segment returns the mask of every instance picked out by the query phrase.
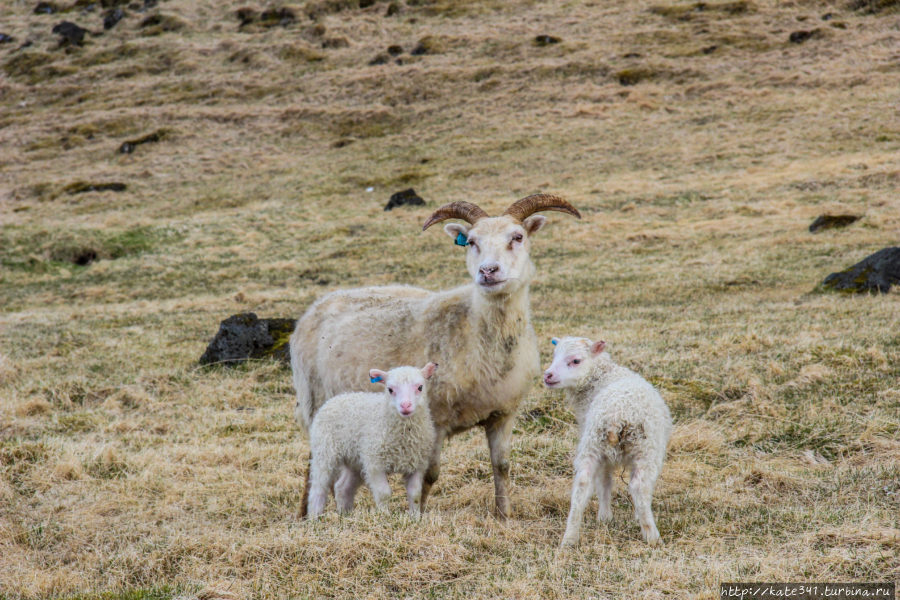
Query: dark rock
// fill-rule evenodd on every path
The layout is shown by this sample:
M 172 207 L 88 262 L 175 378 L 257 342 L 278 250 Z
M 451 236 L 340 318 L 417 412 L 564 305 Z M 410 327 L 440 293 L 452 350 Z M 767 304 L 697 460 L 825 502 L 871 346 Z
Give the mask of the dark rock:
M 846 270 L 828 275 L 820 285 L 821 291 L 838 291 L 844 293 L 887 293 L 892 285 L 900 283 L 900 247 L 887 247 L 869 256 Z
M 60 46 L 71 45 L 82 46 L 85 34 L 89 31 L 73 23 L 68 21 L 63 21 L 53 27 L 52 33 L 60 35 Z
M 403 53 L 403 49 L 402 46 L 398 45 L 392 45 L 387 48 L 387 53 L 392 56 L 396 56 Z
M 789 42 L 797 44 L 800 44 L 816 36 L 821 32 L 818 28 L 813 30 L 804 30 L 792 32 L 789 36 Z
M 375 0 L 359 0 L 359 7 L 364 9 L 372 6 L 375 4 Z
M 108 191 L 121 192 L 127 190 L 127 185 L 123 183 L 119 182 L 91 183 L 91 182 L 78 181 L 64 187 L 63 191 L 69 195 L 73 195 L 90 192 L 96 192 Z
M 329 37 L 322 40 L 321 47 L 324 49 L 333 49 L 349 47 L 349 42 L 346 38 L 342 37 Z
M 296 320 L 283 318 L 259 319 L 255 313 L 241 313 L 232 316 L 221 322 L 217 333 L 199 360 L 200 365 L 219 364 L 234 365 L 249 359 L 272 358 L 289 363 L 289 338 L 295 327 Z
M 264 11 L 260 14 L 260 22 L 263 26 L 270 27 L 278 25 L 285 27 L 289 26 L 296 21 L 296 14 L 290 8 L 282 7 L 283 8 L 271 9 Z
M 119 152 L 125 154 L 129 154 L 133 152 L 138 145 L 149 143 L 155 143 L 160 141 L 165 138 L 168 134 L 167 130 L 161 129 L 136 139 L 124 142 L 119 148 Z
M 421 206 L 425 205 L 425 201 L 415 192 L 413 188 L 410 188 L 393 194 L 384 208 L 385 211 L 389 211 L 398 206 L 409 205 Z
M 368 65 L 370 66 L 387 64 L 391 58 L 384 54 L 380 54 L 369 61 Z
M 9 35 L 4 33 L 0 33 L 0 44 L 5 43 L 11 43 L 15 41 L 15 38 Z
M 388 6 L 385 13 L 385 17 L 390 17 L 395 15 L 400 12 L 400 5 L 396 2 L 391 2 Z
M 623 58 L 629 59 L 634 58 L 640 58 L 642 55 L 640 53 L 634 52 L 630 52 L 623 55 Z
M 708 55 L 714 52 L 718 49 L 718 45 L 710 45 L 712 46 L 704 47 L 701 51 L 703 54 Z
M 119 7 L 109 10 L 104 14 L 103 21 L 104 30 L 108 30 L 112 28 L 122 20 L 126 15 L 123 9 Z
M 188 28 L 187 23 L 175 15 L 161 14 L 157 13 L 146 17 L 140 22 L 139 27 L 145 31 L 141 34 L 146 36 L 159 35 L 165 32 L 176 32 L 184 30 Z
M 411 55 L 423 55 L 428 53 L 428 46 L 424 43 L 420 41 L 410 52 Z
M 843 228 L 859 220 L 861 217 L 857 215 L 819 215 L 809 227 L 809 231 L 813 233 L 823 230 L 837 228 Z
M 240 28 L 251 24 L 257 20 L 259 16 L 258 12 L 254 8 L 245 7 L 237 10 L 235 13 L 236 16 L 240 22 Z
M 834 14 L 829 12 L 821 16 L 821 18 L 823 21 L 827 21 L 832 19 L 834 16 Z
M 36 6 L 33 11 L 34 14 L 53 14 L 58 12 L 58 8 L 55 4 L 48 2 L 39 2 Z
M 534 38 L 534 43 L 539 46 L 543 46 L 560 43 L 562 40 L 559 38 L 554 36 L 543 34 L 545 35 L 539 35 Z

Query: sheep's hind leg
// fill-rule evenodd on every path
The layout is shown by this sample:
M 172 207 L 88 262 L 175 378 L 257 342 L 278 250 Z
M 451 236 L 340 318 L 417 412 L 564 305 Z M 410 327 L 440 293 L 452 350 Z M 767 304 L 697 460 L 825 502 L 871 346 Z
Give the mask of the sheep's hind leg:
M 442 444 L 446 434 L 443 430 L 437 429 L 435 442 L 426 472 L 425 472 L 421 491 L 420 506 L 420 510 L 424 511 L 426 500 L 430 492 L 432 485 L 437 481 L 440 471 L 440 457 Z
M 334 492 L 337 505 L 339 512 L 346 513 L 353 511 L 354 503 L 356 493 L 362 481 L 361 477 L 356 471 L 345 465 L 344 465 L 340 476 L 334 487 Z
M 566 529 L 561 545 L 566 548 L 577 545 L 579 541 L 584 512 L 590 500 L 594 487 L 594 474 L 599 466 L 596 459 L 589 458 L 578 463 L 572 489 L 570 511 L 568 517 Z
M 612 477 L 613 473 L 613 466 L 604 460 L 600 465 L 595 475 L 595 487 L 599 505 L 598 508 L 598 520 L 606 522 L 612 520 L 611 499 L 613 483 Z
M 385 513 L 389 511 L 389 499 L 391 495 L 391 489 L 387 477 L 386 472 L 382 470 L 368 472 L 367 481 L 371 490 L 377 508 L 380 512 Z
M 654 466 L 645 461 L 640 461 L 632 467 L 629 489 L 633 501 L 636 517 L 640 525 L 644 540 L 651 546 L 660 543 L 660 535 L 655 523 L 651 508 L 652 496 L 658 472 Z
M 406 476 L 406 489 L 410 515 L 414 517 L 419 517 L 421 513 L 420 507 L 424 474 L 422 471 L 417 471 Z
M 490 452 L 495 488 L 495 506 L 497 516 L 504 519 L 508 517 L 510 513 L 509 484 L 509 456 L 514 419 L 509 415 L 503 415 L 485 424 L 485 429 Z

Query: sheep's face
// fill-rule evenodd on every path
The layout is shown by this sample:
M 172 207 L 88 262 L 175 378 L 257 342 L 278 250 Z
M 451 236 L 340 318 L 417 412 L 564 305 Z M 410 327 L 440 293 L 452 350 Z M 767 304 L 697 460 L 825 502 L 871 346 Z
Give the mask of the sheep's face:
M 561 339 L 553 338 L 552 342 L 555 346 L 553 359 L 551 364 L 544 373 L 543 380 L 546 387 L 551 388 L 567 388 L 578 384 L 589 371 L 589 366 L 593 359 L 601 354 L 605 347 L 605 341 L 598 341 L 594 342 L 585 338 L 566 337 Z
M 478 289 L 485 295 L 510 294 L 529 284 L 534 274 L 534 267 L 530 257 L 530 244 L 529 237 L 540 229 L 546 221 L 546 217 L 535 215 L 527 218 L 521 223 L 509 216 L 482 218 L 470 227 L 459 223 L 450 223 L 445 226 L 445 232 L 459 244 L 467 247 L 467 268 Z
M 370 370 L 369 374 L 373 383 L 380 382 L 384 384 L 387 396 L 392 405 L 402 417 L 409 417 L 427 403 L 426 396 L 424 392 L 426 380 L 432 376 L 437 366 L 435 363 L 428 363 L 424 368 L 418 369 L 414 367 L 399 367 L 386 372 L 376 369 Z

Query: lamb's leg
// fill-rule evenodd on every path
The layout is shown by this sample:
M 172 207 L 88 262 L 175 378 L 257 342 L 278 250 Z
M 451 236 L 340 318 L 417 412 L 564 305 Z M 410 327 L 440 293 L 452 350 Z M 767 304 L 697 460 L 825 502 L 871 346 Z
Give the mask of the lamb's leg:
M 320 464 L 314 459 L 310 466 L 310 475 L 309 494 L 307 508 L 307 515 L 309 519 L 315 519 L 323 512 L 328 499 L 328 495 L 333 477 L 324 466 Z
M 424 475 L 423 471 L 417 471 L 406 476 L 406 489 L 410 515 L 414 517 L 419 517 L 421 512 L 420 508 Z
M 578 462 L 572 488 L 570 511 L 568 517 L 566 529 L 561 546 L 576 546 L 580 538 L 580 531 L 583 519 L 583 515 L 588 504 L 594 488 L 594 475 L 599 466 L 596 459 L 589 457 Z
M 599 503 L 598 510 L 598 520 L 603 521 L 608 521 L 612 519 L 611 500 L 611 496 L 613 485 L 613 466 L 606 461 L 602 461 L 595 475 L 595 488 Z
M 650 546 L 656 545 L 661 539 L 651 509 L 652 496 L 658 472 L 658 468 L 648 461 L 638 461 L 632 467 L 629 489 L 634 505 L 636 518 L 640 524 L 643 538 Z
M 334 486 L 335 498 L 339 512 L 343 513 L 347 513 L 353 510 L 355 497 L 358 488 L 362 481 L 361 477 L 356 471 L 345 465 L 338 480 Z
M 501 518 L 507 518 L 510 513 L 509 484 L 509 455 L 511 443 L 511 437 L 514 420 L 512 415 L 504 415 L 496 419 L 492 420 L 485 425 L 486 434 L 490 452 L 495 488 L 495 502 L 496 514 Z
M 367 477 L 367 481 L 372 492 L 376 506 L 379 511 L 384 513 L 388 512 L 389 508 L 388 502 L 391 495 L 391 490 L 385 470 L 370 470 Z
M 440 456 L 443 442 L 446 435 L 445 431 L 441 429 L 437 429 L 435 442 L 426 472 L 425 471 L 421 492 L 420 509 L 424 511 L 426 501 L 432 486 L 438 480 L 440 469 Z

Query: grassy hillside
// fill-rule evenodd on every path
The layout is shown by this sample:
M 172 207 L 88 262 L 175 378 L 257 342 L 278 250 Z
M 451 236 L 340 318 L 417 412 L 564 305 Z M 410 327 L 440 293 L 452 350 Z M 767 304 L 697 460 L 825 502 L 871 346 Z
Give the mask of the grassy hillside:
M 720 581 L 900 581 L 900 308 L 896 291 L 877 297 L 809 294 L 821 279 L 896 241 L 900 232 L 900 12 L 895 1 L 538 2 L 522 0 L 322 0 L 286 5 L 227 0 L 162 0 L 157 6 L 123 5 L 126 17 L 105 33 L 100 4 L 58 0 L 56 14 L 34 14 L 35 2 L 0 0 L 0 31 L 15 38 L 0 54 L 0 597 L 253 598 L 315 597 L 716 598 Z M 534 243 L 533 315 L 539 338 L 575 334 L 606 338 L 613 356 L 659 385 L 677 420 L 654 505 L 664 547 L 645 547 L 621 481 L 614 496 L 614 521 L 587 524 L 579 550 L 557 552 L 568 507 L 575 422 L 561 400 L 535 383 L 521 411 L 513 446 L 513 517 L 505 523 L 492 518 L 493 488 L 484 436 L 473 431 L 449 441 L 429 512 L 418 524 L 404 518 L 399 484 L 391 518 L 374 515 L 367 491 L 357 514 L 308 524 L 296 519 L 307 447 L 293 420 L 289 370 L 261 361 L 232 370 L 200 370 L 195 364 L 222 318 L 249 309 L 263 316 L 296 316 L 327 290 L 400 281 L 437 289 L 466 281 L 462 252 L 438 231 L 419 231 L 431 208 L 450 200 L 469 199 L 494 212 L 537 190 L 561 194 L 583 211 L 582 221 L 555 214 Z M 810 234 L 806 226 L 827 211 L 864 215 L 849 228 Z M 89 29 L 82 46 L 61 47 L 51 28 L 64 19 Z M 429 206 L 382 211 L 391 193 L 413 185 Z M 242 26 L 237 10 L 256 10 Z

